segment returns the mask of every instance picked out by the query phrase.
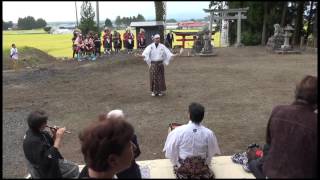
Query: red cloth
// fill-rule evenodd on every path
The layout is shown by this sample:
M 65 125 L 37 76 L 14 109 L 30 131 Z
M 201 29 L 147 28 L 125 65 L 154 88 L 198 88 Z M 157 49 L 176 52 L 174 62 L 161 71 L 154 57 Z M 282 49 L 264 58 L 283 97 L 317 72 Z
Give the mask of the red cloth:
M 262 150 L 258 150 L 255 152 L 256 156 L 257 158 L 258 156 L 258 158 L 263 156 L 263 151 Z

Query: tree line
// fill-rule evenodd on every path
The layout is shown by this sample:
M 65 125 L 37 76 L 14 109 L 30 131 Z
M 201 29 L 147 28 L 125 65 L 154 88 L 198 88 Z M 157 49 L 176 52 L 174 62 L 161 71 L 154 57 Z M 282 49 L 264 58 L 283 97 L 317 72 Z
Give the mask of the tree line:
M 278 24 L 282 27 L 284 27 L 288 24 L 292 26 L 294 29 L 292 41 L 292 44 L 297 45 L 300 43 L 300 39 L 302 36 L 306 40 L 311 33 L 317 39 L 317 15 L 318 3 L 315 1 L 275 1 L 271 2 L 267 1 L 228 1 L 227 4 L 230 9 L 237 8 L 241 8 L 250 7 L 246 15 L 247 19 L 241 21 L 242 35 L 242 43 L 246 45 L 264 45 L 267 43 L 268 37 L 272 36 L 274 32 L 274 24 Z M 229 31 L 230 43 L 234 43 L 236 40 L 236 28 L 237 24 L 235 20 L 229 24 Z M 221 8 L 221 2 L 215 1 L 211 1 L 209 7 L 213 7 L 217 9 Z
M 97 30 L 97 25 L 94 18 L 95 18 L 95 12 L 92 6 L 91 2 L 87 1 L 83 1 L 81 8 L 80 15 L 81 15 L 79 27 L 78 28 L 85 34 L 86 34 L 90 31 L 101 32 Z M 132 22 L 141 21 L 145 21 L 145 19 L 143 15 L 139 14 L 137 16 L 123 17 L 117 16 L 116 20 L 115 21 L 113 25 L 112 21 L 108 18 L 106 18 L 104 25 L 106 27 L 115 27 L 117 28 L 129 26 L 131 23 Z M 103 26 L 102 28 L 99 30 L 102 30 Z
M 35 20 L 35 18 L 31 16 L 26 16 L 28 17 L 20 18 L 18 19 L 17 28 L 21 30 L 28 30 L 40 28 L 44 28 L 47 24 L 45 20 L 41 18 Z M 3 30 L 8 30 L 8 29 L 13 27 L 13 23 L 12 21 L 6 22 L 3 21 Z

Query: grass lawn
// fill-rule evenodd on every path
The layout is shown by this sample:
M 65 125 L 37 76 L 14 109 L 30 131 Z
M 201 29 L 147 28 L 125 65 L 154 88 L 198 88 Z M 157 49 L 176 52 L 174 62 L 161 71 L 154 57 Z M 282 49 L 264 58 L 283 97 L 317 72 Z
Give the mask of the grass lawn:
M 71 38 L 72 40 L 72 34 L 48 34 L 44 31 L 40 29 L 35 30 L 27 30 L 7 31 L 3 31 L 3 54 L 9 54 L 10 49 L 12 43 L 15 43 L 19 52 L 19 50 L 26 46 L 36 48 L 41 50 L 55 57 L 72 57 L 72 48 L 71 50 L 72 43 Z M 214 40 L 214 46 L 217 47 L 219 46 L 220 34 L 219 32 L 213 36 Z M 191 41 L 186 41 L 186 48 L 191 48 L 194 42 Z M 180 45 L 182 44 L 181 40 L 180 43 L 175 36 L 173 45 Z M 196 32 L 200 30 L 175 30 L 173 31 L 184 32 L 186 31 L 191 32 Z M 120 30 L 121 36 L 123 36 L 124 30 Z M 137 47 L 137 43 L 135 40 L 135 48 Z M 186 38 L 192 38 L 190 35 Z M 135 34 L 135 31 L 132 32 Z

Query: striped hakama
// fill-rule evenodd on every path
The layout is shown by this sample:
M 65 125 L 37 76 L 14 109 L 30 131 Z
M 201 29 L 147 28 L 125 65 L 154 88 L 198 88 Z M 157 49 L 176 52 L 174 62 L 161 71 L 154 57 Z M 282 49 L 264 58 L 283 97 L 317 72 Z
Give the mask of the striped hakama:
M 159 93 L 166 90 L 165 78 L 164 73 L 164 68 L 163 61 L 151 61 L 151 65 L 149 70 L 150 76 L 150 90 L 153 92 Z

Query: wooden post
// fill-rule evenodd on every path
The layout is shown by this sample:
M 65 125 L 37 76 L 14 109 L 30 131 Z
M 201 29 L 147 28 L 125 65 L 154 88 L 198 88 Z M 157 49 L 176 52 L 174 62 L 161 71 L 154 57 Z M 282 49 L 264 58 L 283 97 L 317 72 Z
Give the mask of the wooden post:
M 78 24 L 78 20 L 77 7 L 76 1 L 75 0 L 75 4 L 76 18 L 76 23 L 77 25 L 76 25 L 78 29 L 79 24 Z
M 185 35 L 182 35 L 182 47 L 185 48 Z
M 212 34 L 212 30 L 213 18 L 213 12 L 210 13 L 210 17 L 209 30 L 210 44 L 211 45 Z
M 238 12 L 237 27 L 237 40 L 236 47 L 240 47 L 241 45 L 241 12 Z
M 97 29 L 99 37 L 100 37 L 101 31 L 100 33 L 99 20 L 99 3 L 100 2 L 96 1 L 96 5 L 97 19 Z
M 301 36 L 300 41 L 300 49 L 303 49 L 304 43 L 304 38 L 305 37 Z

